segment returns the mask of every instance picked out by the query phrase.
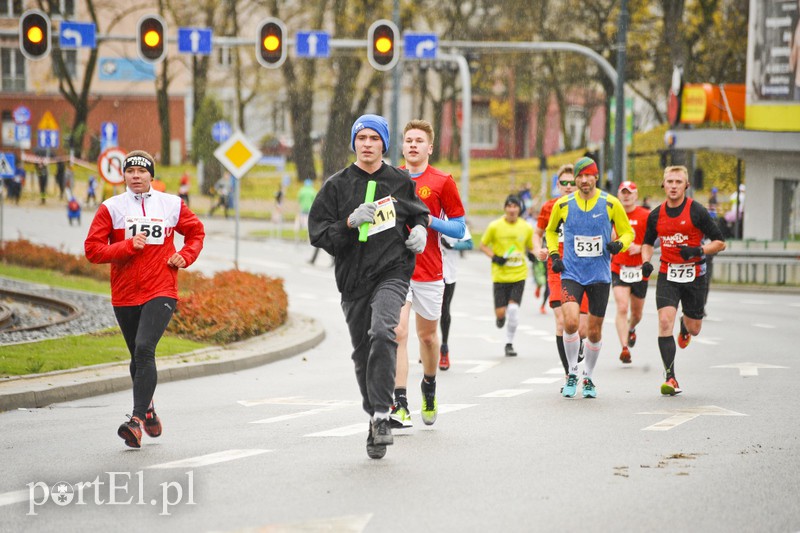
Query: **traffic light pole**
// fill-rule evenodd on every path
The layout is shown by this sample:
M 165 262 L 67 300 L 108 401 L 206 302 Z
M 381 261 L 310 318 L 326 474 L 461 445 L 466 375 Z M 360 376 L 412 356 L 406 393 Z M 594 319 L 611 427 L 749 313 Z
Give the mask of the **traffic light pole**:
M 628 15 L 627 6 L 627 0 L 621 0 L 621 8 L 618 27 L 617 62 L 617 77 L 615 89 L 615 104 L 616 108 L 615 123 L 614 154 L 614 173 L 610 191 L 616 192 L 618 185 L 625 180 L 625 141 L 626 137 L 625 126 L 625 114 L 624 89 L 626 62 L 626 50 Z
M 462 110 L 461 133 L 461 157 L 462 163 L 461 186 L 460 193 L 465 212 L 468 212 L 469 206 L 469 180 L 471 140 L 471 117 L 472 113 L 471 106 L 472 99 L 471 90 L 471 75 L 468 63 L 466 59 L 463 55 L 455 53 L 439 53 L 437 59 L 454 62 L 458 65 L 462 88 Z

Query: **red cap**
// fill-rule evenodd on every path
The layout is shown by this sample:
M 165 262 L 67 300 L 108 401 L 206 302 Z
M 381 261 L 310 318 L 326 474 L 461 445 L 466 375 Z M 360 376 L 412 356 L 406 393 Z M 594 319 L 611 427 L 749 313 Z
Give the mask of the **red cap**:
M 621 190 L 626 189 L 631 192 L 636 192 L 637 190 L 637 186 L 634 182 L 630 181 L 623 181 L 620 185 L 618 189 L 618 191 L 623 191 Z

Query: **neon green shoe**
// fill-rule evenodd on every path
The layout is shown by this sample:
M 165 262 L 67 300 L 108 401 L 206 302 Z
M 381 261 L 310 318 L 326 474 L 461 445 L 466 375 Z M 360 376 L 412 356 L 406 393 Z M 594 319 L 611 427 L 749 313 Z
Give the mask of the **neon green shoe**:
M 413 427 L 411 416 L 407 408 L 401 404 L 395 403 L 392 407 L 390 415 L 391 428 L 401 429 Z
M 437 418 L 438 408 L 435 391 L 435 384 L 426 386 L 424 379 L 421 386 L 422 390 L 422 400 L 421 415 L 424 425 L 430 425 L 434 424 Z

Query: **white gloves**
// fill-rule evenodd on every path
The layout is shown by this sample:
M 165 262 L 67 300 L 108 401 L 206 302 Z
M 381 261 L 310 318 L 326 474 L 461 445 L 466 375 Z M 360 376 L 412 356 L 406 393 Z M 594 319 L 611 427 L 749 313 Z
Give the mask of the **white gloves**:
M 416 225 L 411 231 L 408 238 L 405 242 L 406 247 L 414 253 L 417 254 L 421 253 L 425 249 L 427 238 L 427 229 L 421 225 Z
M 378 205 L 374 202 L 362 203 L 350 214 L 347 220 L 349 227 L 357 229 L 361 226 L 360 225 L 366 222 L 373 222 L 375 213 Z

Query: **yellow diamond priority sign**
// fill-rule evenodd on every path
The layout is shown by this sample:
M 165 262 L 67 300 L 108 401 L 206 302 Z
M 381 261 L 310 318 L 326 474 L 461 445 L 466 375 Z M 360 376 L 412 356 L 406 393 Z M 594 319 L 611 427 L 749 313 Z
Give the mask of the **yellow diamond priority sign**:
M 231 173 L 235 178 L 239 179 L 251 169 L 262 157 L 261 153 L 240 131 L 236 131 L 232 136 L 215 150 L 214 155 Z

